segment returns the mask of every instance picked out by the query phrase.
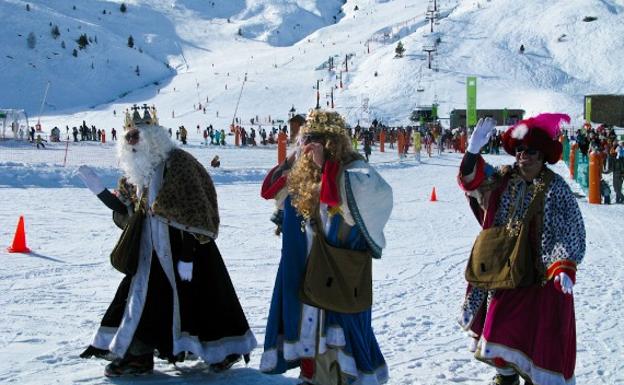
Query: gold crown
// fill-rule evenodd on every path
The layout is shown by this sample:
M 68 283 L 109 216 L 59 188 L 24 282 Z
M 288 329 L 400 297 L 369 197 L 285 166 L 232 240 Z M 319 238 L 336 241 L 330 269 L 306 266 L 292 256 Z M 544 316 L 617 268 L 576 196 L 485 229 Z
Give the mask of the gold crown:
M 342 117 L 337 112 L 318 109 L 315 109 L 310 111 L 303 127 L 302 128 L 302 134 L 311 133 L 317 133 L 339 135 L 346 135 L 346 125 Z
M 155 126 L 159 125 L 157 114 L 155 106 L 150 107 L 145 103 L 141 108 L 135 104 L 129 109 L 125 111 L 125 115 L 124 130 L 129 130 L 135 128 L 140 125 L 145 126 Z M 140 109 L 143 109 L 143 117 L 140 113 Z M 132 110 L 132 113 L 129 111 Z

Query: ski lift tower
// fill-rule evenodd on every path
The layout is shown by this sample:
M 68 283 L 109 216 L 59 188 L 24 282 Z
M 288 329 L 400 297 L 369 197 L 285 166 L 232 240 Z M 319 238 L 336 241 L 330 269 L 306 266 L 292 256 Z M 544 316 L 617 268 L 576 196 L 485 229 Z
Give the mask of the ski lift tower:
M 425 90 L 423 85 L 422 84 L 422 63 L 419 69 L 419 73 L 418 75 L 419 77 L 416 91 L 419 92 L 424 92 Z
M 426 13 L 425 19 L 430 22 L 430 32 L 433 33 L 434 31 L 434 22 L 438 21 L 437 20 L 437 14 L 433 9 L 429 8 Z
M 423 49 L 424 52 L 427 52 L 428 56 L 428 69 L 430 69 L 433 67 L 431 66 L 432 60 L 432 55 L 436 53 L 437 51 L 437 49 L 434 44 L 434 46 L 424 46 Z

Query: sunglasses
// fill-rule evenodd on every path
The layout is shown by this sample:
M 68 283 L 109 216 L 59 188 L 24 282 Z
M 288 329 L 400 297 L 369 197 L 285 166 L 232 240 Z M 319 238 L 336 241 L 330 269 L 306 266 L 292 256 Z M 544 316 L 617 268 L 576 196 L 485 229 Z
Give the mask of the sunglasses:
M 304 144 L 307 144 L 312 142 L 319 143 L 324 143 L 325 139 L 325 135 L 312 133 L 313 134 L 306 134 L 302 136 L 302 140 Z
M 531 156 L 537 155 L 539 152 L 539 150 L 525 146 L 526 145 L 520 145 L 516 147 L 515 151 L 516 155 L 520 155 L 520 154 L 524 153 Z

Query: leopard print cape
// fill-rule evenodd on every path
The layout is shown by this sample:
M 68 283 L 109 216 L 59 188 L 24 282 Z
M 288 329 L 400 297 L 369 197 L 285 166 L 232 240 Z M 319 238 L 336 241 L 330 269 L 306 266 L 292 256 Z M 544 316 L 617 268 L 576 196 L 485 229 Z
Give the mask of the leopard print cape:
M 204 167 L 190 154 L 180 149 L 173 149 L 166 162 L 165 173 L 162 185 L 155 200 L 150 209 L 151 214 L 164 221 L 169 225 L 191 233 L 202 243 L 206 243 L 217 238 L 220 220 L 219 216 L 216 190 L 210 176 Z

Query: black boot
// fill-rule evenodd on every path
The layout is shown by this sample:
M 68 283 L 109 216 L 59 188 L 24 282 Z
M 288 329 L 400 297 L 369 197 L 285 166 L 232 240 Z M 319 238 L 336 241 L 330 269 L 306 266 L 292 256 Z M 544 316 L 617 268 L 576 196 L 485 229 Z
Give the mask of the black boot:
M 93 357 L 105 359 L 109 361 L 113 361 L 113 357 L 108 350 L 107 350 L 96 348 L 90 345 L 87 349 L 86 349 L 80 354 L 80 358 L 84 358 L 87 359 Z
M 153 370 L 154 363 L 153 358 L 153 353 L 150 353 L 142 355 L 136 356 L 128 354 L 122 359 L 116 359 L 106 366 L 104 374 L 108 377 L 116 377 L 126 375 L 141 375 L 151 373 Z
M 488 385 L 520 385 L 519 377 L 518 374 L 517 374 L 506 376 L 500 374 L 496 374 L 489 383 Z
M 225 371 L 229 369 L 237 362 L 241 360 L 242 356 L 237 354 L 232 354 L 227 356 L 224 360 L 218 363 L 212 364 L 211 363 L 210 368 L 213 372 L 218 373 Z

